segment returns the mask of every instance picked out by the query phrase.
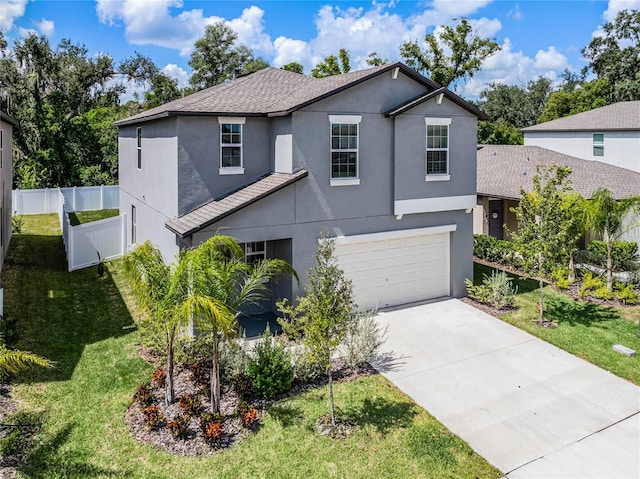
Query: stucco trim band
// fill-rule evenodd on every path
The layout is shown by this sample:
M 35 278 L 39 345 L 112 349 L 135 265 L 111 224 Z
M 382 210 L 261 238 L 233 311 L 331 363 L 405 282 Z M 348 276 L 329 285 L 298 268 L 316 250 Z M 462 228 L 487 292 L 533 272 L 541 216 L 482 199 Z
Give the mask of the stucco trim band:
M 461 196 L 454 196 L 431 198 L 425 198 L 402 200 L 398 200 L 394 201 L 394 214 L 396 215 L 437 212 L 463 210 L 475 207 L 477 200 L 476 195 L 465 195 Z

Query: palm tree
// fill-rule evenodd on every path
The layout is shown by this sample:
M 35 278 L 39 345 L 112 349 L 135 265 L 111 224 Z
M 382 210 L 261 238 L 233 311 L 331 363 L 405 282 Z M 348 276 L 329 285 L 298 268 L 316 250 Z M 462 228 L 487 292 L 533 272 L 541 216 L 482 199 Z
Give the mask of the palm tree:
M 612 256 L 613 244 L 624 234 L 640 224 L 640 195 L 619 200 L 615 200 L 611 191 L 605 188 L 598 188 L 592 196 L 588 212 L 588 224 L 591 230 L 592 230 L 601 236 L 607 248 L 607 289 L 611 292 L 613 287 L 612 270 Z
M 181 318 L 176 314 L 176 305 L 180 302 L 179 298 L 184 294 L 184 290 L 178 282 L 179 275 L 175 274 L 176 269 L 166 265 L 159 249 L 147 241 L 125 255 L 123 264 L 125 274 L 132 283 L 132 292 L 138 303 L 150 316 L 154 326 L 162 332 L 167 358 L 166 368 L 167 374 L 165 385 L 165 401 L 167 405 L 175 402 L 174 381 L 174 342 L 180 325 Z M 180 254 L 178 266 L 185 255 Z
M 8 349 L 0 340 L 0 380 L 9 374 L 16 374 L 27 370 L 34 366 L 37 366 L 49 368 L 53 367 L 54 363 L 47 359 L 26 351 L 14 350 Z
M 295 271 L 286 261 L 278 259 L 267 259 L 251 264 L 244 261 L 244 251 L 233 238 L 217 234 L 188 253 L 189 260 L 186 264 L 190 270 L 191 293 L 181 308 L 182 319 L 192 318 L 200 325 L 201 329 L 210 333 L 213 338 L 211 377 L 211 402 L 212 412 L 216 413 L 220 411 L 219 341 L 222 336 L 229 342 L 237 332 L 237 318 L 241 306 L 258 302 L 269 294 L 268 282 L 283 274 L 292 274 L 297 278 Z

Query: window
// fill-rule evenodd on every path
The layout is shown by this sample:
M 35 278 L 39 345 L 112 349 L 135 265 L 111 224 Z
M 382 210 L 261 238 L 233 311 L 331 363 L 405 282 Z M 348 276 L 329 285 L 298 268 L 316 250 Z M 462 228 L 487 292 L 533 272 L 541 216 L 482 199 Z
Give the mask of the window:
M 430 118 L 425 118 L 426 128 L 426 180 L 449 179 L 449 131 L 450 119 Z
M 131 239 L 131 243 L 133 244 L 137 244 L 136 241 L 136 232 L 137 222 L 136 213 L 136 209 L 135 205 L 132 205 L 131 208 Z
M 330 176 L 332 186 L 349 184 L 347 185 L 359 184 L 359 130 L 360 116 L 332 115 L 329 117 L 331 124 L 330 131 L 331 139 L 331 172 Z
M 240 174 L 244 173 L 243 164 L 243 149 L 242 147 L 244 118 L 223 118 L 219 118 L 220 128 L 220 174 Z
M 596 133 L 598 134 L 593 134 L 593 156 L 604 156 L 604 134 L 602 133 Z
M 260 260 L 266 259 L 266 241 L 258 241 L 256 242 L 249 242 L 244 244 L 245 258 L 245 262 L 249 264 L 253 264 Z
M 141 169 L 141 159 L 142 149 L 142 128 L 137 126 L 136 130 L 137 142 L 137 169 Z

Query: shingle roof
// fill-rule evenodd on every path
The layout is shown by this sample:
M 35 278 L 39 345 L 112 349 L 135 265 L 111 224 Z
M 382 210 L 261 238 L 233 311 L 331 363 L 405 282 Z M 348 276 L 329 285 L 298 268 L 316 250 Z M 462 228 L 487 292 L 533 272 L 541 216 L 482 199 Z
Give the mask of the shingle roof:
M 537 164 L 547 165 L 554 164 L 570 167 L 572 171 L 570 178 L 573 189 L 589 199 L 598 187 L 609 188 L 617 199 L 640 194 L 640 173 L 596 161 L 580 159 L 535 146 L 481 145 L 477 153 L 477 191 L 479 195 L 513 199 L 520 199 L 520 188 L 529 191 L 533 188 L 532 178 L 535 177 Z
M 322 78 L 314 78 L 276 68 L 270 67 L 226 83 L 220 84 L 113 123 L 118 126 L 147 121 L 169 116 L 182 115 L 198 115 L 273 116 L 286 115 L 296 110 L 353 86 L 361 82 L 397 68 L 415 80 L 425 85 L 430 91 L 440 89 L 437 84 L 401 63 L 394 63 Z M 455 97 L 455 101 L 475 114 L 482 113 L 453 93 L 448 91 L 447 96 Z
M 530 132 L 563 131 L 599 131 L 622 130 L 640 130 L 640 101 L 630 101 L 626 102 L 621 102 L 558 119 L 524 128 L 521 131 L 525 133 Z
M 489 120 L 489 118 L 486 114 L 445 87 L 440 87 L 433 91 L 423 93 L 400 104 L 383 113 L 387 117 L 394 117 L 403 113 L 441 94 L 448 98 L 450 100 L 466 109 L 475 115 L 481 120 Z
M 307 176 L 308 172 L 304 169 L 292 174 L 280 173 L 271 173 L 250 184 L 243 187 L 217 200 L 212 201 L 178 218 L 171 219 L 165 223 L 166 227 L 181 237 L 189 236 L 198 231 L 275 192 Z

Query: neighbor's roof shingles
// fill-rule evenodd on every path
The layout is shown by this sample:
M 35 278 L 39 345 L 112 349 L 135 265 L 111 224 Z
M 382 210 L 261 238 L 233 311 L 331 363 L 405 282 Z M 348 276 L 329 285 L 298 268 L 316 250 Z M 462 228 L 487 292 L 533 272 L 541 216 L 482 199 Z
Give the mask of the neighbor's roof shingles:
M 640 194 L 640 173 L 596 161 L 580 159 L 535 146 L 481 145 L 477 153 L 477 195 L 514 199 L 520 199 L 521 187 L 526 191 L 531 191 L 533 187 L 532 179 L 535 175 L 537 164 L 548 166 L 554 164 L 571 168 L 573 173 L 569 176 L 573 189 L 589 199 L 597 188 L 604 187 L 612 191 L 615 198 L 619 199 Z
M 525 133 L 532 132 L 577 131 L 592 131 L 596 132 L 600 131 L 623 130 L 640 130 L 640 101 L 628 101 L 617 103 L 558 119 L 524 128 L 521 131 Z
M 272 173 L 221 198 L 210 202 L 178 218 L 171 219 L 165 223 L 166 227 L 181 237 L 189 236 L 198 231 L 273 193 L 307 176 L 307 170 L 301 170 L 293 174 L 281 173 Z

